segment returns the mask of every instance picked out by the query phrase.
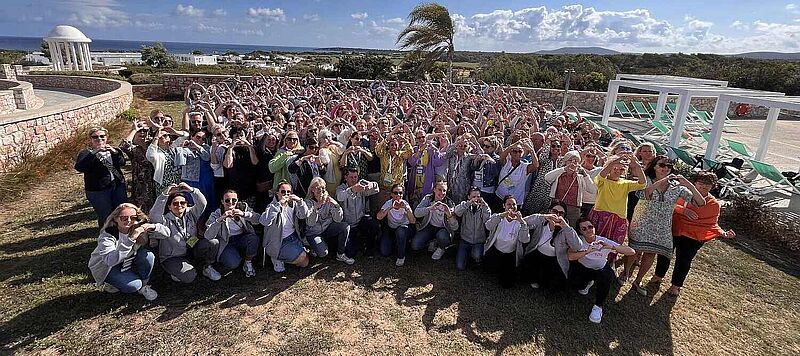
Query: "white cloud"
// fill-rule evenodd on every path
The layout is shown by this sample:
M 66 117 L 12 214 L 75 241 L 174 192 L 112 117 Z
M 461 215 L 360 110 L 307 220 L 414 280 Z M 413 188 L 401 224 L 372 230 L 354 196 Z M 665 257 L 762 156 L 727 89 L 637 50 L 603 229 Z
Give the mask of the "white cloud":
M 219 34 L 227 32 L 221 27 L 210 25 L 206 25 L 205 23 L 201 22 L 197 22 L 198 23 L 192 28 L 198 32 L 204 32 L 206 33 Z
M 178 4 L 175 10 L 175 14 L 180 16 L 191 17 L 204 17 L 204 10 L 199 8 L 195 8 L 194 6 L 190 5 L 186 5 Z
M 212 15 L 219 17 L 227 15 L 227 13 L 224 9 L 220 8 L 215 10 L 212 13 Z
M 265 32 L 261 29 L 249 29 L 233 28 L 230 32 L 247 36 L 264 36 Z
M 118 27 L 130 25 L 131 21 L 127 13 L 118 9 L 120 6 L 116 0 L 72 0 L 59 3 L 60 7 L 66 11 L 69 15 L 67 19 L 68 23 L 89 27 L 105 28 L 108 27 Z
M 739 20 L 737 20 L 732 23 L 731 23 L 730 27 L 739 30 L 749 30 L 750 28 L 748 24 L 741 21 Z
M 351 18 L 358 20 L 363 20 L 367 18 L 368 16 L 367 12 L 363 12 L 361 13 L 354 13 L 350 14 Z
M 305 20 L 311 22 L 319 21 L 320 17 L 318 14 L 305 14 L 302 16 L 303 20 Z
M 286 22 L 286 16 L 284 10 L 280 8 L 249 8 L 247 12 L 247 16 L 250 17 L 251 22 L 262 21 L 268 24 L 272 22 Z
M 376 35 L 387 35 L 391 34 L 393 35 L 399 32 L 399 30 L 395 28 L 386 26 L 379 25 L 375 20 L 369 22 L 367 29 L 371 34 Z
M 389 24 L 396 25 L 405 24 L 405 20 L 402 20 L 404 19 L 397 17 L 399 18 L 394 18 L 383 20 L 384 23 Z
M 800 14 L 800 5 L 794 4 L 795 3 L 790 3 L 785 6 L 785 10 L 786 10 L 794 14 Z

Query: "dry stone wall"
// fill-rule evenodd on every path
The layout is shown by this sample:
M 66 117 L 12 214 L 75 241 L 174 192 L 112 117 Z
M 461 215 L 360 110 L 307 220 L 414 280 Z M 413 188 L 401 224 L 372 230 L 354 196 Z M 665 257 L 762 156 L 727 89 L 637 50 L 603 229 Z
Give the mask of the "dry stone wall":
M 98 95 L 62 104 L 42 107 L 38 109 L 22 111 L 0 116 L 0 171 L 7 171 L 27 155 L 36 155 L 43 154 L 63 140 L 73 134 L 78 127 L 103 123 L 113 119 L 120 113 L 129 108 L 133 97 L 130 83 L 101 78 L 69 76 L 19 76 L 27 80 L 31 77 L 34 86 L 39 87 L 80 89 L 94 92 Z

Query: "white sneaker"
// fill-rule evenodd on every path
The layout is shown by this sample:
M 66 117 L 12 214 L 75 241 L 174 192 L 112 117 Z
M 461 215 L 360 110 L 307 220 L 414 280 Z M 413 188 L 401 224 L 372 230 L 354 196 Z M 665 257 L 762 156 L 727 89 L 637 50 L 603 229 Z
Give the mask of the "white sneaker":
M 112 285 L 108 283 L 104 283 L 102 287 L 102 291 L 107 292 L 112 294 L 117 293 L 120 291 L 115 287 Z
M 171 279 L 176 282 L 179 282 L 180 284 L 181 280 L 177 277 L 175 276 L 170 274 Z
M 217 281 L 221 279 L 221 276 L 219 272 L 214 269 L 211 265 L 209 265 L 205 267 L 203 271 L 203 275 L 213 281 Z
M 404 266 L 405 258 L 398 258 L 396 261 L 395 265 L 398 267 Z
M 243 270 L 245 274 L 245 277 L 254 277 L 256 273 L 251 261 L 245 261 L 243 265 Z
M 584 289 L 579 290 L 578 293 L 582 295 L 587 295 L 589 292 L 590 288 L 594 285 L 594 281 L 593 280 L 589 282 Z
M 345 254 L 341 253 L 337 253 L 337 255 L 336 259 L 349 265 L 350 265 L 354 264 L 355 260 L 352 258 L 347 257 Z
M 434 260 L 440 260 L 444 254 L 445 252 L 445 250 L 441 248 L 436 248 L 431 257 Z
M 271 258 L 273 265 L 274 272 L 281 273 L 285 271 L 284 262 L 277 259 Z
M 539 289 L 540 287 L 541 286 L 537 283 L 531 283 L 530 286 L 534 289 Z
M 596 305 L 594 305 L 591 312 L 589 316 L 589 320 L 594 323 L 600 323 L 602 319 L 603 312 L 602 308 Z
M 151 301 L 155 300 L 158 296 L 157 292 L 150 287 L 149 285 L 144 286 L 138 290 L 138 293 L 144 296 L 144 297 L 147 301 Z

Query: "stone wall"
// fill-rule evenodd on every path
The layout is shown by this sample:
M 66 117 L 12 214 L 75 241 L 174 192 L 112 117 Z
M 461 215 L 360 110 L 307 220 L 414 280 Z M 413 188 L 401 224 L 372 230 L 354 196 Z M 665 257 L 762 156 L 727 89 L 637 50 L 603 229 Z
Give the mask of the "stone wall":
M 71 76 L 25 76 L 25 80 L 34 77 L 34 87 L 39 83 L 47 87 L 70 88 L 93 91 L 99 95 L 62 104 L 42 107 L 38 109 L 22 111 L 0 116 L 0 171 L 6 171 L 13 167 L 23 156 L 31 154 L 36 155 L 43 154 L 63 140 L 73 134 L 78 127 L 104 123 L 113 119 L 120 113 L 129 108 L 133 97 L 130 83 L 101 78 Z
M 161 84 L 144 84 L 140 85 L 133 85 L 132 89 L 135 96 L 147 100 L 166 100 L 165 87 Z
M 0 115 L 11 113 L 15 112 L 17 109 L 13 91 L 9 90 L 0 90 Z
M 27 82 L 8 79 L 0 79 L 0 90 L 3 94 L 3 103 L 0 107 L 0 114 L 5 114 L 13 112 L 17 110 L 27 110 L 41 107 L 43 103 L 41 99 L 35 96 L 32 84 Z M 8 100 L 9 94 L 13 100 L 9 104 Z

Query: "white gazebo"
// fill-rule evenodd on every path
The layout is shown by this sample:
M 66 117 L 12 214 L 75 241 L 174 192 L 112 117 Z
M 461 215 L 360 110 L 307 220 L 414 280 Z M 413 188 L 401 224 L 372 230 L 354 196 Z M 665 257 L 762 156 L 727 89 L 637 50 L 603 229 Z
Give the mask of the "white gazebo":
M 91 71 L 92 67 L 89 47 L 90 39 L 84 35 L 81 31 L 74 27 L 66 25 L 58 25 L 52 29 L 44 39 L 48 43 L 54 70 L 58 71 L 63 70 L 86 71 Z

